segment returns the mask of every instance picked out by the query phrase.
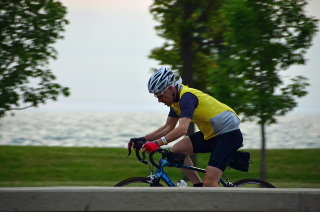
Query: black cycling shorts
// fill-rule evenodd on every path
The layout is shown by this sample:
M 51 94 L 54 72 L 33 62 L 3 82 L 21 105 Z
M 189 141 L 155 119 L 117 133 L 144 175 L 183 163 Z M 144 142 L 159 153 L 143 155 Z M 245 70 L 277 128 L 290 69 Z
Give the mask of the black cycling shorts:
M 191 140 L 193 145 L 193 149 L 194 153 L 211 153 L 210 159 L 208 165 L 218 168 L 223 171 L 225 170 L 233 154 L 241 147 L 243 143 L 243 139 L 241 131 L 239 129 L 219 135 L 208 140 L 204 140 L 204 134 L 200 131 L 195 133 L 189 136 Z

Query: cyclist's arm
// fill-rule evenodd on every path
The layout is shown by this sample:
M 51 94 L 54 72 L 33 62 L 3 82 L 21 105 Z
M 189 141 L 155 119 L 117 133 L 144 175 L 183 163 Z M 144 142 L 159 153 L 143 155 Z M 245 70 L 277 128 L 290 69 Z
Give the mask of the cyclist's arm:
M 187 134 L 188 128 L 190 124 L 191 120 L 191 118 L 183 117 L 184 118 L 180 118 L 179 122 L 179 126 L 175 128 L 175 129 L 171 131 L 167 134 L 164 135 L 168 143 L 169 143 L 176 140 L 177 139 Z M 164 145 L 164 144 L 161 139 L 158 139 L 157 141 L 160 146 Z
M 174 129 L 177 124 L 178 120 L 179 122 L 179 117 L 171 117 L 169 115 L 164 126 L 161 127 L 155 131 L 145 136 L 144 136 L 147 141 L 153 141 L 158 139 L 167 134 Z
M 163 135 L 168 143 L 169 143 L 187 134 L 187 133 L 189 126 L 194 114 L 194 112 L 199 103 L 198 99 L 194 94 L 190 93 L 185 93 L 182 97 L 180 101 L 181 115 L 179 121 L 179 126 L 165 135 Z M 175 116 L 179 116 L 172 110 L 170 110 L 170 114 L 168 115 Z M 158 144 L 163 145 L 163 140 L 159 139 L 157 140 Z

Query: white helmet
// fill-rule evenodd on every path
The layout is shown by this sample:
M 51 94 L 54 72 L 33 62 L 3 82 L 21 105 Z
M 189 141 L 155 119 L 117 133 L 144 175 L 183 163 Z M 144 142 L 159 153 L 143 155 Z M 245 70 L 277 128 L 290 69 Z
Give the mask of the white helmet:
M 148 89 L 150 93 L 156 93 L 164 91 L 166 89 L 175 82 L 175 75 L 170 68 L 162 67 L 154 73 L 150 78 L 148 84 Z

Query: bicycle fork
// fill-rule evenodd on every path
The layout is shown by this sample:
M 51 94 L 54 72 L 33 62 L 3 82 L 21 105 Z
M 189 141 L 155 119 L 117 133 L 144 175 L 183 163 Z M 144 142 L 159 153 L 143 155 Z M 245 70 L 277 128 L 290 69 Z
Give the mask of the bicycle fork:
M 169 177 L 161 167 L 159 170 L 158 168 L 154 174 L 152 169 L 151 171 L 151 175 L 148 178 L 150 179 L 146 182 L 150 183 L 151 187 L 154 186 L 158 186 L 159 183 L 161 179 L 170 187 L 176 187 L 176 185 Z

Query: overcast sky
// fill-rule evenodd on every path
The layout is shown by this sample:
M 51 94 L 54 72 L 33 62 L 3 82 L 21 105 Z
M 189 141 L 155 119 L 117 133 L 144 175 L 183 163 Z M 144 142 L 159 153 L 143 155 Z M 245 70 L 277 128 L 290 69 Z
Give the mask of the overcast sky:
M 154 27 L 157 23 L 153 19 L 149 11 L 149 7 L 153 1 L 149 0 L 60 0 L 68 9 L 67 19 L 71 22 L 66 26 L 65 39 L 59 41 L 54 45 L 59 54 L 58 59 L 50 63 L 50 67 L 54 73 L 58 77 L 57 82 L 71 88 L 71 96 L 67 98 L 61 97 L 55 102 L 50 102 L 39 108 L 56 109 L 66 109 L 75 110 L 79 109 L 98 110 L 120 109 L 129 110 L 167 110 L 163 104 L 159 104 L 153 96 L 148 93 L 147 84 L 151 68 L 159 67 L 158 62 L 148 58 L 151 49 L 161 46 L 163 42 L 162 38 L 157 36 Z M 320 74 L 319 70 L 320 64 L 320 38 L 319 33 L 313 41 L 313 47 L 309 49 L 306 56 L 309 60 L 306 66 L 295 66 L 284 72 L 283 75 L 290 76 L 303 75 L 310 79 L 309 95 L 299 100 L 299 106 L 293 111 L 298 112 L 313 112 L 320 113 Z M 308 6 L 308 14 L 320 18 L 320 0 L 312 0 Z

